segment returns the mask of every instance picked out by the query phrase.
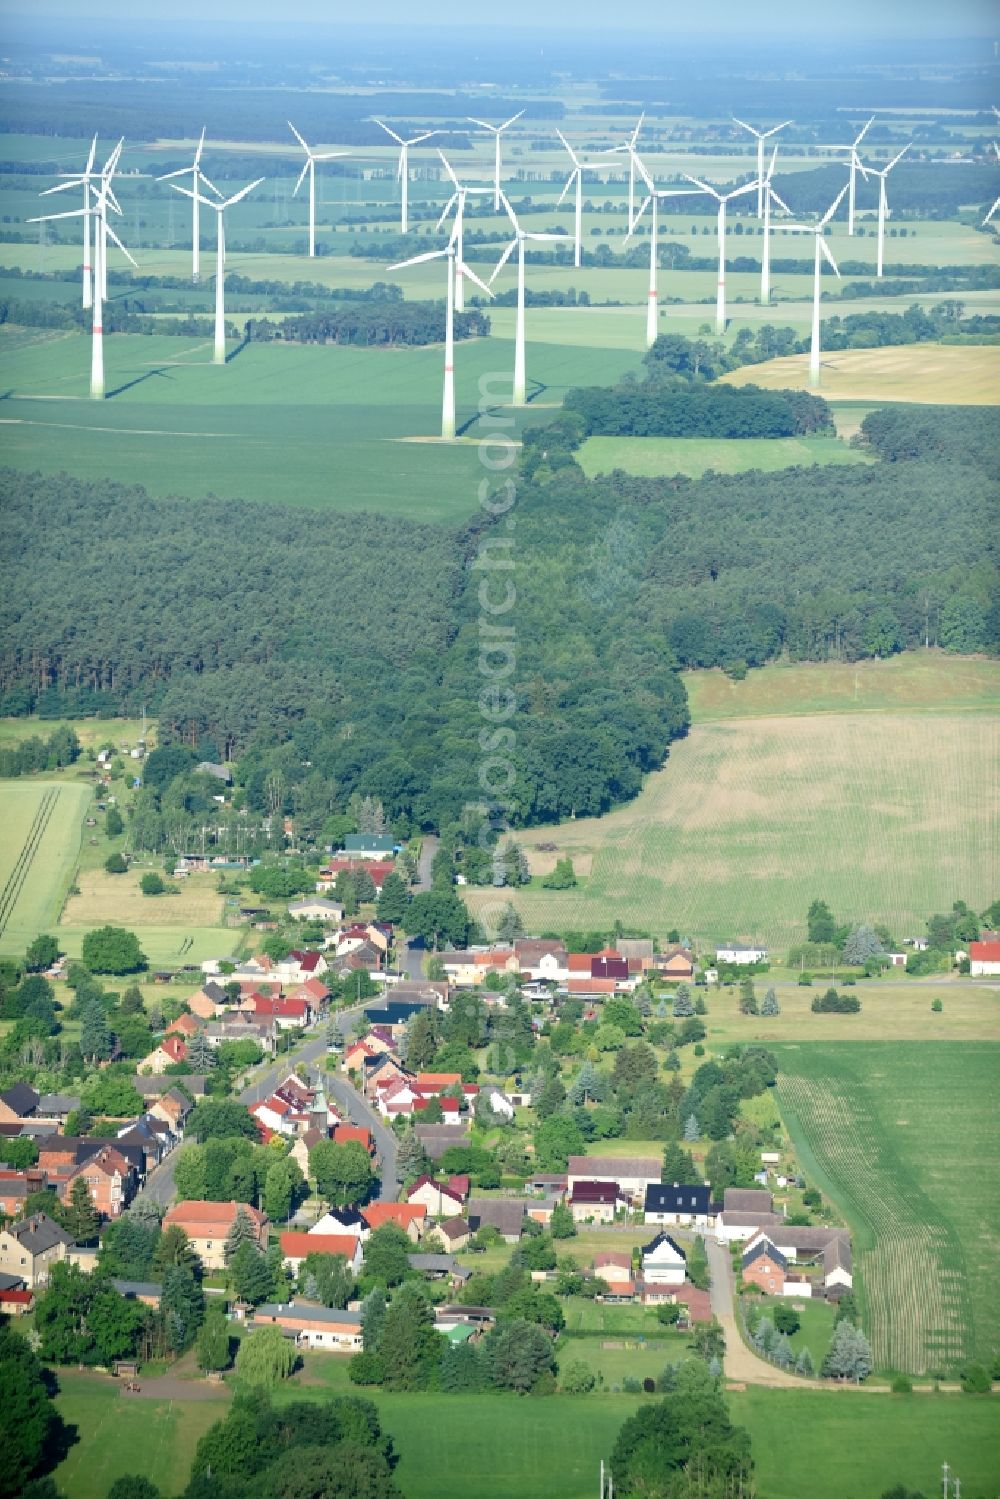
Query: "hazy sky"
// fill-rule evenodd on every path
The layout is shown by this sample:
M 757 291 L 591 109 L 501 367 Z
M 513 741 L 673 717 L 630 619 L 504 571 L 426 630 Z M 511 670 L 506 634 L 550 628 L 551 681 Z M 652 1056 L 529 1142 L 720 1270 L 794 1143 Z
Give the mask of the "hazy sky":
M 457 29 L 494 25 L 601 30 L 609 27 L 609 10 L 614 19 L 614 30 L 649 28 L 657 33 L 691 36 L 766 34 L 830 39 L 832 52 L 845 37 L 1000 36 L 1000 10 L 993 0 L 836 0 L 710 0 L 699 5 L 681 4 L 676 0 L 629 0 L 627 7 L 608 6 L 608 0 L 504 0 L 459 7 L 451 0 L 368 0 L 363 7 L 340 0 L 286 0 L 277 10 L 272 0 L 171 0 L 168 8 L 162 0 L 89 0 L 85 14 L 117 19 L 130 26 L 141 19 L 159 25 L 182 18 L 211 22 L 304 24 L 376 27 L 383 24 L 448 25 Z M 0 17 L 25 16 L 35 22 L 66 16 L 81 21 L 81 7 L 66 0 L 0 0 Z

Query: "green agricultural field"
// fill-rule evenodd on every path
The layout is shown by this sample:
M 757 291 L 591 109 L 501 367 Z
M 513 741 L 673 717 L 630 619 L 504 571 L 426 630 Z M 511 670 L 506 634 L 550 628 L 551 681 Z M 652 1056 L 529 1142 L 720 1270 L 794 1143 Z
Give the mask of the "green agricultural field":
M 779 1046 L 778 1101 L 806 1175 L 834 1200 L 852 1228 L 855 1270 L 877 1367 L 919 1373 L 948 1370 L 972 1357 L 989 1364 L 1000 1350 L 1000 1306 L 995 1295 L 995 1225 L 1000 1208 L 1000 1149 L 996 1129 L 996 1101 L 1000 1079 L 1000 1044 L 952 1042 L 935 1044 L 888 1042 L 844 1045 Z
M 6 747 L 32 737 L 47 739 L 58 728 L 70 727 L 77 736 L 84 751 L 109 743 L 119 746 L 133 747 L 142 735 L 142 720 L 117 718 L 100 719 L 95 717 L 83 719 L 44 719 L 32 716 L 16 718 L 0 718 L 0 746 Z M 146 726 L 146 743 L 151 746 L 155 744 L 156 722 L 148 719 Z
M 996 405 L 1000 388 L 1000 347 L 923 344 L 824 353 L 819 392 L 828 401 L 911 402 L 929 404 Z M 754 384 L 769 389 L 808 389 L 808 354 L 789 356 L 742 368 L 721 378 L 734 385 Z
M 707 470 L 727 474 L 758 470 L 770 472 L 787 468 L 823 464 L 854 464 L 871 461 L 866 454 L 851 448 L 837 437 L 729 440 L 723 439 L 594 436 L 587 439 L 578 453 L 578 459 L 586 475 L 610 474 L 615 468 L 640 477 L 657 477 L 680 474 L 699 479 Z
M 134 931 L 151 968 L 177 968 L 183 965 L 196 965 L 209 958 L 232 956 L 245 937 L 241 930 L 214 927 L 182 926 L 167 926 L 132 924 L 129 929 Z M 81 956 L 83 939 L 91 927 L 59 925 L 57 934 L 60 947 L 71 958 Z
M 20 955 L 30 941 L 43 930 L 53 930 L 80 850 L 83 815 L 92 795 L 90 787 L 71 782 L 23 778 L 0 782 L 0 827 L 4 828 L 0 848 L 0 953 Z
M 845 919 L 880 919 L 898 934 L 921 930 L 928 914 L 962 897 L 982 909 L 1000 887 L 1000 845 L 988 809 L 1000 771 L 1000 746 L 993 714 L 943 711 L 925 717 L 919 710 L 797 714 L 791 694 L 784 714 L 696 724 L 687 738 L 673 745 L 666 767 L 650 775 L 638 799 L 604 817 L 531 830 L 522 839 L 531 866 L 543 873 L 559 854 L 570 854 L 585 883 L 564 893 L 532 888 L 510 893 L 529 930 L 606 930 L 613 919 L 659 935 L 674 926 L 704 947 L 721 940 L 760 940 L 778 953 L 803 937 L 808 900 L 820 892 Z M 464 895 L 473 912 L 497 910 L 494 894 L 469 889 Z M 537 853 L 544 844 L 555 844 L 556 852 Z

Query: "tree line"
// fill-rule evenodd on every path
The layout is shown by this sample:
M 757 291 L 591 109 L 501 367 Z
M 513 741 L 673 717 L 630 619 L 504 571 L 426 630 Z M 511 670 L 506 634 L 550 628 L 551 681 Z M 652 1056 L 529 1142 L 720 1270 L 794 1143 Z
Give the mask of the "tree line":
M 443 342 L 445 338 L 445 305 L 437 302 L 392 302 L 386 301 L 297 315 L 276 323 L 265 317 L 251 320 L 247 325 L 247 334 L 252 342 L 290 341 L 306 343 L 328 343 L 373 346 L 417 346 Z M 478 310 L 454 313 L 454 335 L 456 339 L 487 336 L 490 331 L 490 319 Z

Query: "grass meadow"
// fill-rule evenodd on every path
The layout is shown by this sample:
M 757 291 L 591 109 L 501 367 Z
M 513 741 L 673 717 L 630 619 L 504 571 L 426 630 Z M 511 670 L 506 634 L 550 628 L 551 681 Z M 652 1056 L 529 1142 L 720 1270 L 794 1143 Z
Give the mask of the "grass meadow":
M 0 782 L 0 825 L 4 832 L 0 845 L 0 953 L 19 955 L 39 932 L 54 929 L 79 854 L 83 817 L 91 796 L 91 788 L 82 784 L 47 779 L 22 778 Z
M 903 402 L 925 404 L 995 405 L 1000 384 L 1000 348 L 993 346 L 954 346 L 923 343 L 909 346 L 839 351 L 823 354 L 819 393 L 829 401 Z M 736 385 L 754 384 L 767 389 L 809 389 L 808 354 L 789 356 L 740 369 L 722 377 L 723 381 Z
M 132 929 L 207 927 L 221 925 L 225 899 L 216 889 L 216 876 L 211 874 L 191 875 L 178 883 L 178 893 L 152 897 L 144 895 L 140 888 L 141 869 L 135 868 L 124 874 L 112 875 L 101 867 L 81 870 L 76 883 L 80 894 L 71 894 L 61 915 L 65 926 L 91 928 L 113 921 Z
M 1000 1468 L 1000 1434 L 992 1401 L 954 1396 L 893 1396 L 847 1391 L 750 1389 L 729 1395 L 731 1416 L 751 1431 L 758 1499 L 868 1499 L 898 1480 L 932 1494 L 945 1456 L 960 1476 L 966 1499 L 993 1499 L 995 1474 Z M 395 1476 L 408 1499 L 462 1499 L 479 1492 L 493 1499 L 587 1499 L 595 1492 L 600 1461 L 609 1457 L 621 1425 L 637 1409 L 637 1397 L 604 1394 L 531 1400 L 510 1396 L 376 1395 L 380 1415 L 401 1459 Z M 183 1487 L 198 1438 L 225 1412 L 221 1401 L 123 1399 L 113 1382 L 60 1373 L 59 1409 L 80 1437 L 54 1478 L 67 1499 L 103 1499 L 115 1477 L 138 1472 L 152 1479 L 167 1497 Z M 281 1400 L 349 1390 L 345 1361 L 332 1355 L 307 1355 L 305 1371 L 281 1391 Z
M 107 718 L 53 719 L 30 716 L 18 718 L 0 718 L 0 746 L 7 747 L 32 737 L 46 739 L 58 728 L 71 728 L 76 735 L 84 752 L 96 749 L 107 742 L 131 749 L 142 735 L 142 719 Z M 156 720 L 148 719 L 146 726 L 146 743 L 151 747 L 156 743 Z
M 611 473 L 615 468 L 640 477 L 658 477 L 679 474 L 699 478 L 708 470 L 724 474 L 742 473 L 751 470 L 770 472 L 788 468 L 824 464 L 857 464 L 871 461 L 867 455 L 850 447 L 838 437 L 758 439 L 722 439 L 594 436 L 587 439 L 579 451 L 578 460 L 588 477 Z
M 992 715 L 941 711 L 930 718 L 915 710 L 796 714 L 793 710 L 780 715 L 696 723 L 688 737 L 673 746 L 665 768 L 650 775 L 638 799 L 604 817 L 531 830 L 523 841 L 530 864 L 538 844 L 555 844 L 559 854 L 570 854 L 584 882 L 564 893 L 538 887 L 510 893 L 529 930 L 605 930 L 614 918 L 643 931 L 662 933 L 674 926 L 701 946 L 724 940 L 759 940 L 777 952 L 804 938 L 806 906 L 819 893 L 845 920 L 882 920 L 898 935 L 922 929 L 931 911 L 949 908 L 959 894 L 980 909 L 992 899 L 1000 881 L 996 830 L 988 813 L 1000 770 L 1000 741 Z M 473 912 L 497 906 L 489 890 L 464 893 Z
M 995 1224 L 1000 1213 L 1000 1169 L 996 1101 L 1000 1084 L 1000 1045 L 956 1042 L 933 1045 L 890 1041 L 870 1044 L 779 1046 L 778 1102 L 806 1175 L 833 1199 L 852 1228 L 855 1270 L 877 1367 L 919 1373 L 946 1371 L 973 1357 L 988 1364 L 1000 1349 L 1000 1306 L 995 1295 Z

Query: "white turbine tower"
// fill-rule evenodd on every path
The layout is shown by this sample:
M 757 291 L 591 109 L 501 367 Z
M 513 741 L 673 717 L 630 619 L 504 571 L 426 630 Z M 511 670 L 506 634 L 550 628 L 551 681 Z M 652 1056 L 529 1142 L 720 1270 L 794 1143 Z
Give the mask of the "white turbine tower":
M 864 125 L 851 144 L 826 147 L 826 149 L 837 151 L 845 151 L 849 153 L 848 236 L 854 236 L 856 188 L 856 175 L 859 171 L 866 182 L 867 174 L 858 154 L 858 146 L 875 120 L 874 115 Z
M 775 145 L 769 167 L 763 180 L 764 195 L 763 240 L 761 263 L 761 281 L 760 304 L 765 306 L 770 304 L 770 250 L 771 228 L 771 206 L 772 202 L 785 213 L 790 215 L 791 211 L 771 185 L 777 156 L 778 147 Z
M 908 142 L 888 164 L 885 168 L 878 170 L 872 167 L 868 167 L 869 174 L 878 178 L 879 186 L 877 244 L 877 278 L 883 278 L 885 225 L 890 213 L 888 209 L 886 179 L 889 173 L 909 148 Z
M 309 178 L 309 225 L 308 256 L 313 259 L 315 253 L 316 163 L 327 161 L 349 155 L 347 151 L 339 151 L 323 153 L 316 153 L 311 149 L 292 123 L 288 121 L 289 127 L 306 153 L 306 159 L 293 192 L 293 197 L 297 194 L 307 173 Z
M 757 216 L 759 220 L 763 218 L 764 212 L 765 195 L 763 191 L 764 171 L 764 141 L 792 123 L 790 119 L 765 131 L 761 131 L 744 121 L 732 116 L 735 123 L 757 138 L 757 171 L 758 185 Z
M 224 212 L 245 197 L 265 179 L 260 177 L 227 199 L 217 202 L 202 196 L 201 203 L 216 212 L 217 224 L 214 347 L 213 362 L 219 365 L 225 365 L 225 317 L 224 298 L 225 250 Z M 175 190 L 187 196 L 195 196 L 190 189 L 174 184 Z
M 455 307 L 458 312 L 464 311 L 464 216 L 467 197 L 471 195 L 490 195 L 494 189 L 488 184 L 462 184 L 442 151 L 438 148 L 438 153 L 455 189 L 441 214 L 436 227 L 440 229 L 450 212 L 455 209 L 454 230 L 457 257 L 456 269 Z
M 644 111 L 640 116 L 628 140 L 620 146 L 612 148 L 612 154 L 628 153 L 629 158 L 628 233 L 632 233 L 636 222 L 635 201 L 636 144 L 644 119 Z
M 408 139 L 403 138 L 381 120 L 374 120 L 400 147 L 400 153 L 397 171 L 397 178 L 401 183 L 401 234 L 405 235 L 408 231 L 408 195 L 409 175 L 408 154 L 410 147 L 427 139 L 440 132 L 435 130 L 427 131 Z
M 191 176 L 191 190 L 187 195 L 192 198 L 192 280 L 196 282 L 200 279 L 200 204 L 203 200 L 200 194 L 200 185 L 204 185 L 221 198 L 221 194 L 202 171 L 200 165 L 205 139 L 205 128 L 203 127 L 192 165 L 161 176 L 157 181 L 171 181 L 176 178 Z
M 467 117 L 471 122 L 495 136 L 494 193 L 494 210 L 499 211 L 501 204 L 501 135 L 526 112 L 522 109 L 499 125 L 494 125 L 489 122 L 473 117 Z
M 446 302 L 446 324 L 441 436 L 443 440 L 453 440 L 456 433 L 456 421 L 454 371 L 454 325 L 456 266 L 457 258 L 456 235 L 454 230 L 447 246 L 438 250 L 423 253 L 390 266 L 389 270 L 396 270 L 441 258 L 446 259 L 447 279 Z M 463 264 L 462 268 L 463 274 L 476 283 L 491 298 L 493 293 L 468 266 Z
M 575 184 L 574 266 L 578 269 L 581 265 L 582 251 L 582 183 L 584 170 L 607 170 L 608 163 L 581 160 L 558 128 L 556 132 L 569 155 L 573 164 L 573 168 L 557 201 L 557 206 L 561 205 L 570 189 Z
M 95 219 L 94 234 L 94 284 L 92 302 L 92 348 L 90 394 L 93 399 L 105 399 L 105 386 L 103 348 L 103 305 L 105 298 L 100 294 L 105 278 L 105 265 L 107 253 L 107 239 L 111 239 L 135 268 L 137 263 L 107 222 L 107 199 L 111 193 L 110 178 L 102 175 L 100 189 L 88 188 L 94 200 L 85 207 L 27 221 L 32 222 L 45 222 L 81 216 Z
M 93 296 L 91 253 L 90 214 L 91 185 L 95 177 L 99 179 L 101 174 L 93 172 L 98 136 L 94 135 L 89 152 L 86 165 L 82 173 L 60 173 L 59 176 L 70 179 L 44 191 L 40 196 L 44 196 L 73 187 L 83 187 L 83 253 L 82 306 L 86 309 L 91 307 Z
M 834 202 L 816 225 L 793 224 L 785 226 L 790 232 L 813 233 L 815 244 L 813 308 L 809 376 L 810 384 L 817 387 L 820 382 L 820 308 L 822 265 L 824 256 L 839 279 L 840 272 L 825 240 L 824 230 L 835 214 L 848 188 L 846 184 Z
M 753 181 L 726 194 L 721 194 L 711 185 L 687 174 L 681 174 L 702 191 L 715 198 L 718 203 L 717 231 L 719 247 L 719 262 L 717 287 L 716 334 L 724 334 L 726 327 L 726 261 L 725 257 L 727 208 L 728 202 L 734 198 L 756 190 L 758 184 Z
M 632 161 L 635 170 L 639 172 L 648 190 L 647 195 L 635 216 L 625 242 L 630 239 L 647 208 L 651 210 L 649 276 L 646 330 L 646 347 L 651 348 L 658 334 L 658 204 L 660 200 L 676 197 L 700 195 L 700 188 L 658 190 L 641 159 L 633 152 Z
M 503 253 L 490 278 L 490 286 L 513 254 L 517 250 L 517 296 L 515 330 L 515 356 L 512 405 L 516 407 L 526 406 L 525 300 L 525 246 L 527 241 L 538 242 L 564 241 L 567 237 L 560 233 L 526 231 L 521 227 L 514 211 L 505 194 L 501 193 L 502 203 L 511 221 L 515 235 Z

